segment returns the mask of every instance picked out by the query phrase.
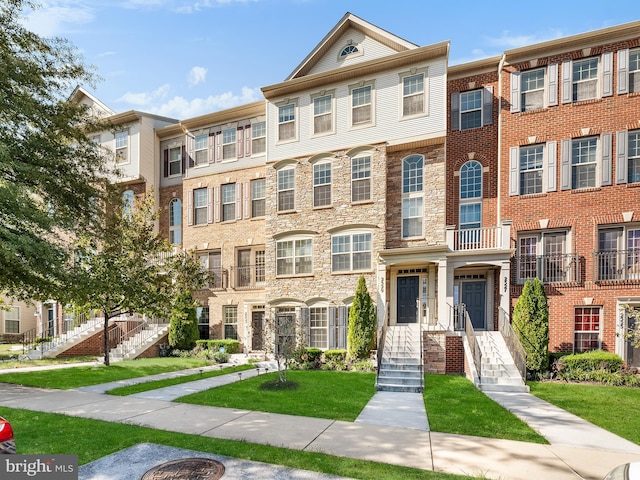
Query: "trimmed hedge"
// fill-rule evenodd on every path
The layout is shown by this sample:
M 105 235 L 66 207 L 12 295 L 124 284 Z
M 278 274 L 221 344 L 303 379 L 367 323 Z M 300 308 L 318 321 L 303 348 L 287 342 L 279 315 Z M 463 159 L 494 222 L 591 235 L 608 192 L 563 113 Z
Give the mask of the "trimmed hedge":
M 347 355 L 347 350 L 326 350 L 324 353 L 325 362 L 345 362 Z
M 614 353 L 597 350 L 578 354 L 566 355 L 558 359 L 558 369 L 571 371 L 578 370 L 584 371 L 603 370 L 611 372 L 618 372 L 622 368 L 623 362 L 622 358 Z
M 207 340 L 196 340 L 196 346 L 202 349 L 207 350 L 218 351 L 223 347 L 225 353 L 232 354 L 239 353 L 240 347 L 239 341 L 230 339 L 211 339 Z

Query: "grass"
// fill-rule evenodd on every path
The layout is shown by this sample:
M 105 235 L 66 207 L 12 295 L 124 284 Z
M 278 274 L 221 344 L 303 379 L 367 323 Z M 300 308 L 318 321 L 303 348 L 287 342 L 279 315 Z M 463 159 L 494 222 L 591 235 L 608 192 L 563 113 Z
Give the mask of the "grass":
M 522 441 L 547 444 L 546 440 L 514 415 L 478 390 L 467 378 L 459 376 L 435 375 L 425 375 L 424 399 L 431 431 Z
M 37 366 L 45 366 L 69 363 L 76 363 L 101 361 L 103 357 L 92 356 L 70 357 L 64 357 L 52 359 L 24 360 L 17 360 L 17 357 L 23 353 L 21 350 L 7 357 L 8 360 L 0 362 L 0 369 L 4 370 L 7 369 L 16 369 Z M 0 352 L 0 360 L 3 360 L 2 355 Z M 7 344 L 1 345 L 0 346 L 1 347 Z M 11 360 L 12 357 L 16 359 Z
M 476 478 L 472 477 L 447 474 L 310 452 L 291 450 L 283 448 L 171 432 L 130 425 L 9 408 L 3 408 L 3 414 L 9 418 L 13 426 L 19 454 L 79 454 L 79 464 L 85 464 L 139 443 L 146 442 L 243 459 L 279 465 L 365 480 L 460 480 Z
M 17 359 L 19 355 L 23 355 L 23 348 L 22 344 L 0 344 L 0 360 L 4 360 L 16 358 Z M 17 350 L 14 350 L 13 347 L 21 347 Z
M 589 384 L 572 384 L 552 382 L 529 382 L 531 393 L 542 399 L 547 401 L 636 444 L 640 444 L 640 417 L 637 413 L 640 405 L 640 388 L 595 385 Z
M 306 370 L 301 371 L 294 370 L 287 373 L 287 380 L 299 384 L 296 390 L 266 390 L 260 388 L 261 384 L 275 380 L 278 373 L 269 373 L 231 384 L 200 392 L 176 399 L 178 402 L 268 412 L 349 421 L 354 421 L 375 392 L 375 373 L 369 373 Z
M 182 358 L 164 357 L 166 358 L 149 358 L 118 362 L 107 366 L 100 364 L 93 366 L 72 367 L 58 370 L 45 370 L 41 371 L 8 373 L 0 375 L 0 382 L 18 384 L 28 386 L 62 389 L 71 389 L 80 387 L 157 374 L 161 373 L 198 367 L 211 364 L 211 362 L 201 360 Z
M 220 370 L 215 370 L 172 378 L 162 380 L 152 381 L 117 388 L 107 391 L 108 394 L 120 396 L 125 396 L 148 391 L 167 387 L 184 383 L 191 382 L 223 375 L 254 369 L 254 365 L 245 364 L 229 367 L 225 367 Z

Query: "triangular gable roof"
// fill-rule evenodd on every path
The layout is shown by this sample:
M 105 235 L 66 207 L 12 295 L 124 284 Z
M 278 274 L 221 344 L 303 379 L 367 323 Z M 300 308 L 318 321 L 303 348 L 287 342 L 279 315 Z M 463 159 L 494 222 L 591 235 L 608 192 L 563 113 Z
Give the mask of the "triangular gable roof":
M 102 117 L 111 116 L 117 113 L 114 111 L 83 88 L 81 86 L 77 86 L 74 90 L 69 97 L 69 100 L 80 104 L 84 97 L 88 99 L 92 109 L 97 112 L 99 112 L 99 116 Z
M 367 36 L 398 52 L 414 49 L 420 46 L 407 41 L 356 16 L 348 11 L 337 24 L 333 28 L 294 70 L 286 79 L 286 81 L 301 77 L 307 75 L 313 68 L 335 44 L 342 36 L 345 32 L 352 28 L 360 31 Z

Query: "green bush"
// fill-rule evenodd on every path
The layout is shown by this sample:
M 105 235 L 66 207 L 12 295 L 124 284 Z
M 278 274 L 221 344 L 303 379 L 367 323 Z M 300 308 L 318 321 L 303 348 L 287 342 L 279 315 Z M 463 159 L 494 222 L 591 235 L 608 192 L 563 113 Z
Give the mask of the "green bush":
M 47 336 L 49 337 L 42 337 L 36 338 L 34 342 L 36 344 L 34 345 L 39 345 L 42 343 L 47 343 L 52 341 L 53 337 Z
M 224 348 L 224 351 L 229 354 L 234 354 L 239 353 L 240 349 L 240 345 L 239 341 L 231 339 L 211 339 L 207 340 L 196 340 L 196 346 L 206 350 L 210 350 L 218 352 L 220 348 Z
M 191 294 L 187 292 L 183 292 L 176 298 L 171 310 L 168 342 L 171 347 L 178 349 L 189 350 L 193 349 L 199 336 L 199 332 L 195 304 Z
M 224 351 L 218 351 L 213 354 L 213 360 L 217 363 L 227 363 L 230 357 L 230 354 Z
M 328 363 L 331 362 L 346 361 L 347 351 L 343 349 L 339 350 L 326 350 L 324 353 L 324 361 Z
M 548 351 L 549 335 L 549 313 L 547 299 L 542 282 L 537 277 L 532 280 L 527 279 L 520 296 L 515 304 L 512 316 L 512 324 L 527 355 L 526 362 L 527 372 L 533 376 L 537 376 L 548 369 L 549 361 Z
M 360 361 L 354 362 L 351 366 L 351 370 L 361 372 L 372 372 L 376 370 L 376 367 L 371 360 L 360 360 Z
M 598 370 L 602 370 L 610 372 L 618 372 L 622 367 L 623 362 L 621 357 L 613 353 L 600 350 L 596 350 L 588 352 L 563 356 L 558 361 L 558 370 L 571 372 L 578 371 L 586 372 Z

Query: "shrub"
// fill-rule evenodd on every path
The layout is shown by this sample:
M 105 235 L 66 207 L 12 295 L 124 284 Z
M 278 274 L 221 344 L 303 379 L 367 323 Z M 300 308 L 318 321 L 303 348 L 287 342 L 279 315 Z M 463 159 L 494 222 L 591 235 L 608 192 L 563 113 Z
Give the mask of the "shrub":
M 328 363 L 329 362 L 346 361 L 347 354 L 347 350 L 326 350 L 324 353 L 324 361 Z
M 549 359 L 548 354 L 549 332 L 549 315 L 547 299 L 542 282 L 537 277 L 532 280 L 528 279 L 523 288 L 522 292 L 515 305 L 512 317 L 512 324 L 527 354 L 526 365 L 529 372 L 536 376 L 548 369 Z
M 177 297 L 171 310 L 168 342 L 172 348 L 191 350 L 196 345 L 196 341 L 199 337 L 199 332 L 195 304 L 189 292 L 184 292 Z
M 563 356 L 558 361 L 558 370 L 573 372 L 579 370 L 585 372 L 597 370 L 602 370 L 610 372 L 618 372 L 622 367 L 623 362 L 621 357 L 613 353 L 600 350 L 596 350 L 588 352 Z
M 354 362 L 351 366 L 351 370 L 361 372 L 372 372 L 376 370 L 376 366 L 369 360 L 359 360 L 361 361 Z
M 218 351 L 213 354 L 213 360 L 217 363 L 227 363 L 230 357 L 230 354 L 224 351 Z
M 238 353 L 240 349 L 240 345 L 239 341 L 231 339 L 211 339 L 207 340 L 197 340 L 196 345 L 203 349 L 214 351 L 219 351 L 222 347 L 226 353 L 233 354 Z
M 348 341 L 347 343 L 349 359 L 354 360 L 368 359 L 371 350 L 375 348 L 376 334 L 376 317 L 375 306 L 368 292 L 365 279 L 361 276 L 357 286 L 352 306 L 349 312 L 348 333 Z

